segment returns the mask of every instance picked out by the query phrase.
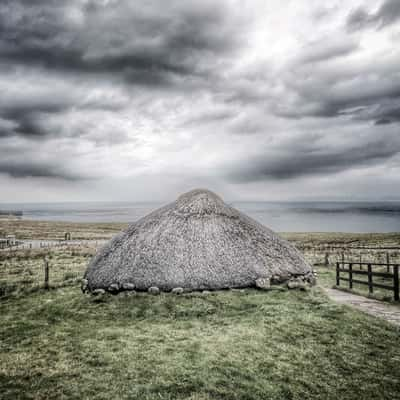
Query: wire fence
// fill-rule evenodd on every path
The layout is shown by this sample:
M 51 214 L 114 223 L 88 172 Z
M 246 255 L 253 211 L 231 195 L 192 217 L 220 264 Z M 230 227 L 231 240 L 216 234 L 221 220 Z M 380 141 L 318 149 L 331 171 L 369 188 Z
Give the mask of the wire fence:
M 315 247 L 303 246 L 296 243 L 296 247 L 301 251 L 308 262 L 312 265 L 316 265 L 335 266 L 337 262 L 343 262 L 344 260 L 355 263 L 372 262 L 370 263 L 400 264 L 400 247 L 354 247 L 350 246 L 346 247 L 342 246 L 317 246 Z
M 76 284 L 80 281 L 90 259 L 93 255 L 96 249 L 92 247 L 78 246 L 74 247 L 70 246 L 63 248 L 47 248 L 23 250 L 14 250 L 0 253 L 0 297 L 4 297 L 12 294 L 31 292 L 43 288 L 53 288 Z
M 95 240 L 87 239 L 85 240 L 30 240 L 18 241 L 12 245 L 6 245 L 0 246 L 0 253 L 6 252 L 11 253 L 20 250 L 43 249 L 65 248 L 76 247 L 98 247 L 104 245 L 108 240 Z

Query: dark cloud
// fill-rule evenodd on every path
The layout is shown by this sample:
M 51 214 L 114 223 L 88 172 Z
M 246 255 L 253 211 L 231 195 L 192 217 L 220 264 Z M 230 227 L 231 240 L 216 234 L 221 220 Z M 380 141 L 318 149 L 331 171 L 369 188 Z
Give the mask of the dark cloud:
M 347 68 L 344 73 L 340 68 L 335 69 L 330 66 L 323 68 L 311 68 L 306 64 L 298 65 L 295 73 L 290 73 L 284 79 L 288 93 L 294 93 L 293 102 L 272 104 L 272 108 L 276 114 L 288 118 L 316 117 L 321 118 L 336 118 L 344 116 L 351 118 L 374 121 L 385 116 L 386 112 L 390 114 L 392 110 L 396 110 L 400 100 L 400 82 L 397 76 L 397 71 L 373 66 L 365 68 L 361 73 L 356 69 Z M 398 122 L 396 116 L 388 116 L 392 122 Z
M 355 9 L 348 17 L 347 21 L 346 22 L 347 28 L 349 31 L 353 31 L 363 29 L 367 27 L 368 26 L 373 26 L 374 24 L 374 20 L 368 12 L 362 7 Z
M 391 124 L 393 121 L 387 118 L 379 118 L 379 119 L 375 121 L 375 125 L 384 125 Z
M 28 137 L 37 138 L 48 135 L 49 133 L 46 127 L 46 120 L 49 114 L 59 113 L 65 109 L 61 106 L 56 104 L 43 104 L 39 105 L 34 105 L 28 106 L 26 105 L 22 106 L 14 105 L 14 107 L 5 107 L 0 110 L 0 116 L 4 119 L 10 121 L 10 128 L 6 130 L 0 131 L 0 137 L 3 136 L 23 135 Z
M 373 113 L 373 117 L 376 118 L 376 125 L 382 125 L 387 124 L 396 123 L 400 122 L 400 107 L 392 107 L 384 108 L 384 107 L 377 110 Z
M 349 31 L 353 31 L 363 29 L 370 27 L 374 27 L 378 29 L 382 29 L 394 23 L 400 19 L 400 2 L 397 0 L 385 0 L 377 11 L 369 13 L 362 7 L 358 8 L 351 13 L 348 17 L 346 24 Z
M 11 122 L 7 127 L 0 127 L 0 137 L 20 135 L 37 138 L 60 134 L 66 129 L 54 129 L 47 123 L 51 116 L 61 117 L 73 108 L 117 111 L 127 104 L 105 98 L 104 91 L 97 99 L 82 99 L 84 92 L 78 86 L 89 81 L 114 81 L 121 78 L 126 82 L 148 87 L 180 86 L 192 78 L 206 77 L 213 73 L 212 60 L 234 51 L 239 42 L 239 30 L 225 2 L 216 3 L 209 1 L 187 4 L 174 0 L 167 7 L 162 0 L 139 4 L 126 0 L 103 2 L 93 0 L 84 2 L 77 0 L 62 2 L 50 0 L 5 0 L 0 3 L 0 65 L 4 71 L 20 68 L 36 72 L 43 81 L 47 73 L 52 77 L 46 90 L 39 88 L 26 94 L 0 100 L 0 118 Z M 71 82 L 60 89 L 50 87 L 56 75 Z M 75 135 L 81 134 L 79 127 Z
M 15 178 L 38 177 L 54 178 L 59 179 L 73 181 L 81 179 L 82 178 L 65 170 L 64 170 L 58 165 L 42 163 L 36 161 L 12 160 L 5 160 L 7 161 L 0 160 L 0 174 L 5 174 Z M 1 151 L 0 154 L 1 157 Z
M 298 141 L 282 148 L 267 149 L 263 155 L 258 155 L 248 159 L 241 160 L 239 164 L 232 168 L 228 175 L 234 182 L 250 182 L 268 179 L 274 179 L 278 180 L 295 178 L 305 176 L 326 175 L 348 170 L 348 169 L 374 165 L 376 163 L 390 158 L 400 153 L 400 138 L 388 137 L 376 139 L 372 138 L 365 143 L 353 144 L 331 147 L 327 144 L 313 142 L 319 137 L 311 135 L 307 141 L 307 134 Z
M 6 175 L 15 178 L 50 178 L 69 181 L 77 181 L 90 178 L 84 171 L 80 171 L 76 166 L 76 162 L 71 162 L 71 160 L 67 160 L 61 146 L 56 147 L 50 146 L 44 140 L 40 141 L 35 138 L 21 136 L 17 138 L 9 137 L 0 137 L 0 175 Z
M 155 1 L 140 6 L 127 0 L 115 2 L 105 2 L 91 1 L 84 3 L 73 1 L 66 3 L 41 0 L 30 3 L 19 0 L 7 0 L 0 5 L 0 56 L 3 62 L 19 63 L 23 65 L 38 66 L 53 70 L 65 70 L 92 73 L 104 73 L 117 75 L 137 84 L 150 85 L 160 85 L 173 83 L 175 78 L 202 74 L 207 67 L 206 56 L 208 61 L 212 59 L 212 54 L 220 55 L 227 51 L 232 51 L 238 44 L 236 27 L 223 3 L 210 3 L 185 5 L 175 0 L 166 8 L 164 2 Z
M 48 136 L 59 136 L 66 131 L 49 123 L 55 118 L 60 120 L 65 119 L 66 114 L 72 110 L 90 113 L 98 111 L 106 115 L 109 112 L 119 112 L 129 103 L 129 97 L 117 86 L 104 85 L 100 82 L 92 83 L 80 78 L 69 80 L 64 76 L 62 80 L 50 75 L 46 80 L 46 73 L 37 70 L 31 77 L 29 74 L 26 85 L 19 74 L 5 72 L 3 73 L 4 81 L 0 80 L 2 95 L 0 99 L 0 119 L 7 122 L 0 125 L 0 137 L 11 136 L 24 136 L 38 139 Z

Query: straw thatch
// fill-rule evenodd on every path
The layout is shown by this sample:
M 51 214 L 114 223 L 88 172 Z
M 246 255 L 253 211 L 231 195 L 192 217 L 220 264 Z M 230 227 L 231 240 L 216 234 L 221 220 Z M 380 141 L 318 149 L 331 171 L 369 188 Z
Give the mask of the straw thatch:
M 101 288 L 112 291 L 128 289 L 147 290 L 152 286 L 167 291 L 177 287 L 194 290 L 215 289 L 256 286 L 256 282 L 279 283 L 294 277 L 302 277 L 307 281 L 312 281 L 312 271 L 299 252 L 290 244 L 273 232 L 227 204 L 215 194 L 207 190 L 194 190 L 181 196 L 174 202 L 149 214 L 130 226 L 127 230 L 114 237 L 92 260 L 85 274 L 85 286 L 91 291 Z

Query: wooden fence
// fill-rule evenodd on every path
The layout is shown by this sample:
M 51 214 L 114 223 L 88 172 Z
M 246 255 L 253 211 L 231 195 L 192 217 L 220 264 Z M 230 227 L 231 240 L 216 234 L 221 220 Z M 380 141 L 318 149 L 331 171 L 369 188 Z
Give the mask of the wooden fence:
M 393 292 L 393 297 L 395 301 L 400 301 L 399 289 L 399 264 L 379 263 L 357 262 L 348 262 L 342 261 L 336 263 L 336 285 L 339 286 L 341 281 L 345 281 L 349 283 L 349 288 L 352 289 L 354 283 L 368 286 L 369 292 L 371 295 L 375 287 L 388 290 Z M 372 279 L 378 277 L 392 280 L 393 284 L 392 286 L 382 283 L 378 283 Z M 354 275 L 367 276 L 367 281 L 354 278 Z M 372 267 L 376 267 L 380 268 L 385 267 L 387 271 L 374 271 Z M 348 277 L 341 276 L 341 274 L 347 274 Z M 359 269 L 352 268 L 357 265 Z M 366 271 L 362 268 L 366 266 Z
M 27 251 L 0 252 L 0 300 L 12 294 L 21 293 L 29 293 L 37 290 L 43 288 L 47 289 L 67 286 L 77 284 L 82 277 L 90 259 L 96 250 L 92 247 L 73 246 L 60 249 L 34 249 Z
M 308 262 L 313 265 L 335 266 L 337 261 L 343 261 L 343 256 L 345 256 L 347 260 L 352 260 L 356 262 L 387 263 L 398 264 L 400 265 L 400 246 L 372 246 L 368 247 L 351 245 L 347 246 L 337 246 L 328 244 L 318 245 L 314 245 L 311 243 L 303 243 L 299 241 L 293 241 L 292 243 L 301 251 Z

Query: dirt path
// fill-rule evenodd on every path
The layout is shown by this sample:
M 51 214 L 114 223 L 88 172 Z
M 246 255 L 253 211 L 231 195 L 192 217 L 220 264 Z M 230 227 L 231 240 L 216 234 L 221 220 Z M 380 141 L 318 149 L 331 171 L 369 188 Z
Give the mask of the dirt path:
M 400 326 L 400 307 L 395 306 L 376 300 L 346 292 L 334 289 L 324 288 L 324 290 L 331 299 L 338 303 L 348 305 L 353 307 L 359 310 L 374 316 L 382 318 L 393 324 Z

